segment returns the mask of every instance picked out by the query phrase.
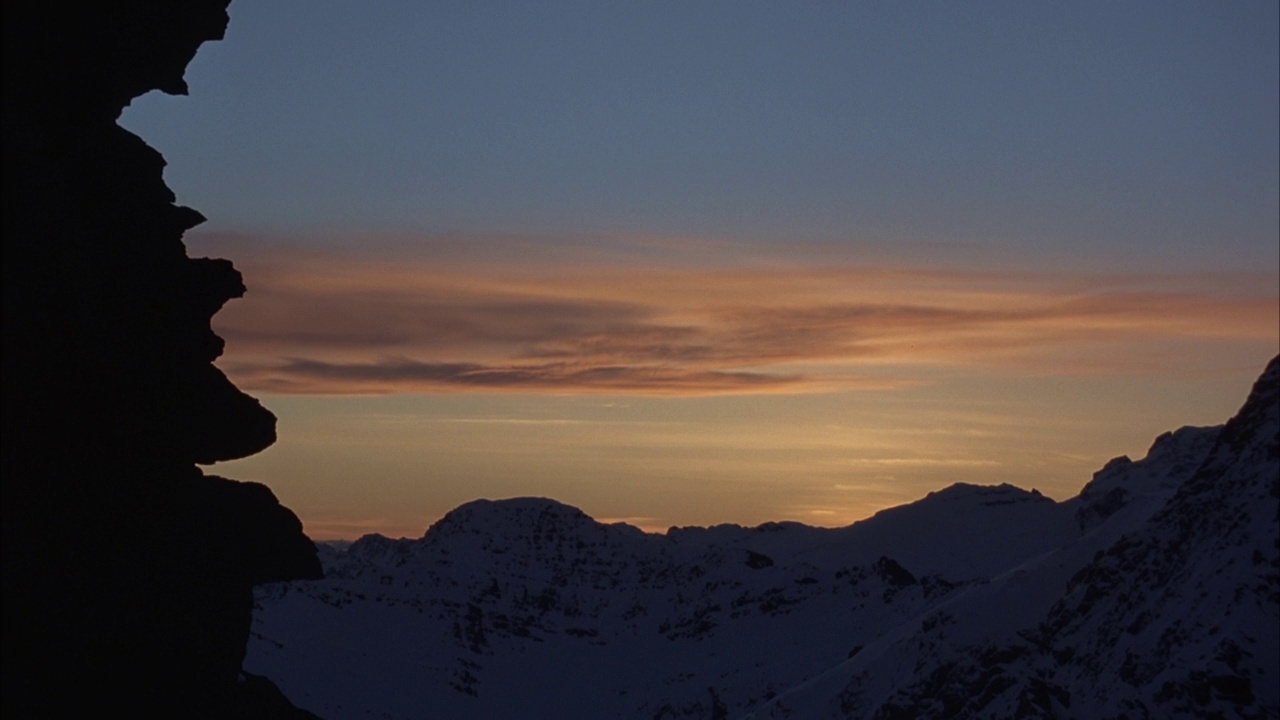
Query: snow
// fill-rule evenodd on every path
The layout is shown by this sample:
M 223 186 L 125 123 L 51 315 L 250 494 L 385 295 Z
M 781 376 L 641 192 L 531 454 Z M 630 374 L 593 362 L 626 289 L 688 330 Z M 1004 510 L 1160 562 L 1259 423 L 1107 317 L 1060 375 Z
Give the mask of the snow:
M 415 541 L 366 536 L 345 549 L 324 548 L 327 580 L 262 586 L 245 670 L 273 678 L 295 703 L 326 718 L 854 718 L 898 711 L 912 717 L 1129 716 L 1245 717 L 1255 710 L 1274 717 L 1280 704 L 1280 582 L 1276 370 L 1273 364 L 1242 411 L 1224 428 L 1186 428 L 1160 436 L 1142 461 L 1118 458 L 1099 471 L 1076 498 L 1061 503 L 1013 486 L 954 485 L 846 528 L 829 530 L 789 523 L 673 529 L 663 536 L 596 522 L 577 509 L 543 498 L 476 501 L 456 508 Z

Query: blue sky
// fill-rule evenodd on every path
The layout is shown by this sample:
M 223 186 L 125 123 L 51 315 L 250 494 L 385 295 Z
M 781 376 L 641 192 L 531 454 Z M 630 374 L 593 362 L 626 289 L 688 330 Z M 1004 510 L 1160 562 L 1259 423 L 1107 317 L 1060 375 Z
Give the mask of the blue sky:
M 790 519 L 839 524 L 956 479 L 1015 481 L 1067 497 L 1111 454 L 1141 454 L 1152 436 L 1181 424 L 1223 421 L 1280 342 L 1280 30 L 1277 2 L 919 3 L 283 2 L 236 0 L 226 40 L 205 45 L 187 73 L 190 97 L 143 96 L 121 121 L 166 155 L 166 178 L 180 199 L 211 219 L 187 236 L 191 253 L 231 257 L 244 272 L 251 292 L 215 319 L 229 346 L 221 367 L 281 415 L 281 444 L 233 469 L 270 483 L 317 533 L 404 532 L 477 495 L 548 494 L 597 514 L 646 524 Z M 361 493 L 341 484 L 359 473 Z
M 519 3 L 315 2 L 235 2 L 227 40 L 204 47 L 188 75 L 191 98 L 143 98 L 125 122 L 167 154 L 170 183 L 213 219 L 213 225 L 310 232 L 399 231 L 434 233 L 625 234 L 941 245 L 948 250 L 976 246 L 1076 262 L 1251 268 L 1277 258 L 1277 119 L 1276 3 Z

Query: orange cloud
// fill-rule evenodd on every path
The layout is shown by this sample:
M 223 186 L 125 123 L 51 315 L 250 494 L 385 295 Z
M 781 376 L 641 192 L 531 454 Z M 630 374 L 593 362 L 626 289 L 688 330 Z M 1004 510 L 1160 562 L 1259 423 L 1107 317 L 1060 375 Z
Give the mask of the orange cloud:
M 735 255 L 720 265 L 636 257 L 532 249 L 511 239 L 490 241 L 484 253 L 418 257 L 402 251 L 392 260 L 265 246 L 236 249 L 251 291 L 214 319 L 230 353 L 221 365 L 238 384 L 250 390 L 287 393 L 510 392 L 594 393 L 648 395 L 805 392 L 817 390 L 891 387 L 918 381 L 919 368 L 987 367 L 1024 372 L 1147 372 L 1184 367 L 1185 361 L 1163 356 L 1173 344 L 1188 352 L 1211 347 L 1218 363 L 1225 347 L 1246 367 L 1276 351 L 1279 319 L 1274 279 L 1266 276 L 1099 276 L 963 272 L 881 267 L 806 266 L 795 257 L 768 261 Z
M 338 392 L 351 393 L 371 393 L 401 391 L 550 391 L 619 394 L 708 394 L 779 390 L 800 382 L 800 378 L 743 372 L 703 371 L 679 367 L 546 364 L 536 365 L 484 365 L 472 363 L 423 362 L 402 358 L 365 362 L 332 362 L 304 359 L 292 359 L 266 367 L 247 365 L 234 366 L 236 375 L 246 386 L 268 391 L 318 394 Z

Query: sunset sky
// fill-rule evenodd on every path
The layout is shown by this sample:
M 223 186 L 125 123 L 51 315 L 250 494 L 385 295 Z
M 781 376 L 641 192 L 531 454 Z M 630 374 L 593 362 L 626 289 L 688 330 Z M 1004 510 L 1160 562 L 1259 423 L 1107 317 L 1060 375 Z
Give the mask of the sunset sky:
M 782 520 L 840 526 L 955 482 L 1014 483 L 1065 500 L 1113 455 L 1142 456 L 1156 435 L 1183 425 L 1224 422 L 1280 345 L 1280 7 L 1273 0 L 1235 3 L 371 2 L 235 0 L 226 40 L 205 45 L 187 72 L 190 97 L 143 96 L 120 121 L 166 155 L 168 185 L 210 220 L 186 236 L 190 255 L 231 258 L 250 289 L 214 318 L 228 345 L 219 367 L 280 416 L 277 446 L 210 472 L 268 483 L 317 539 L 418 535 L 450 508 L 477 497 L 546 496 L 640 527 Z

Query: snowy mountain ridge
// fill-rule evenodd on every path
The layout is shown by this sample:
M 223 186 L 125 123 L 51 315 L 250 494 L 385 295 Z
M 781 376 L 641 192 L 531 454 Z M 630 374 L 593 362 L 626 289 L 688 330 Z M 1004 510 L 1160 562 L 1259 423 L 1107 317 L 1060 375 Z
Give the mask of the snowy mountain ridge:
M 271 675 L 295 703 L 326 718 L 806 718 L 1207 717 L 1275 718 L 1280 707 L 1280 421 L 1280 366 L 1273 360 L 1239 414 L 1221 428 L 1185 428 L 1159 437 L 1144 460 L 1113 459 L 1073 499 L 1061 503 L 1013 486 L 954 485 L 840 530 L 813 528 L 794 523 L 673 529 L 662 535 L 596 522 L 579 510 L 547 499 L 478 500 L 458 507 L 414 541 L 365 536 L 345 550 L 323 549 L 327 579 L 260 587 L 246 670 Z

